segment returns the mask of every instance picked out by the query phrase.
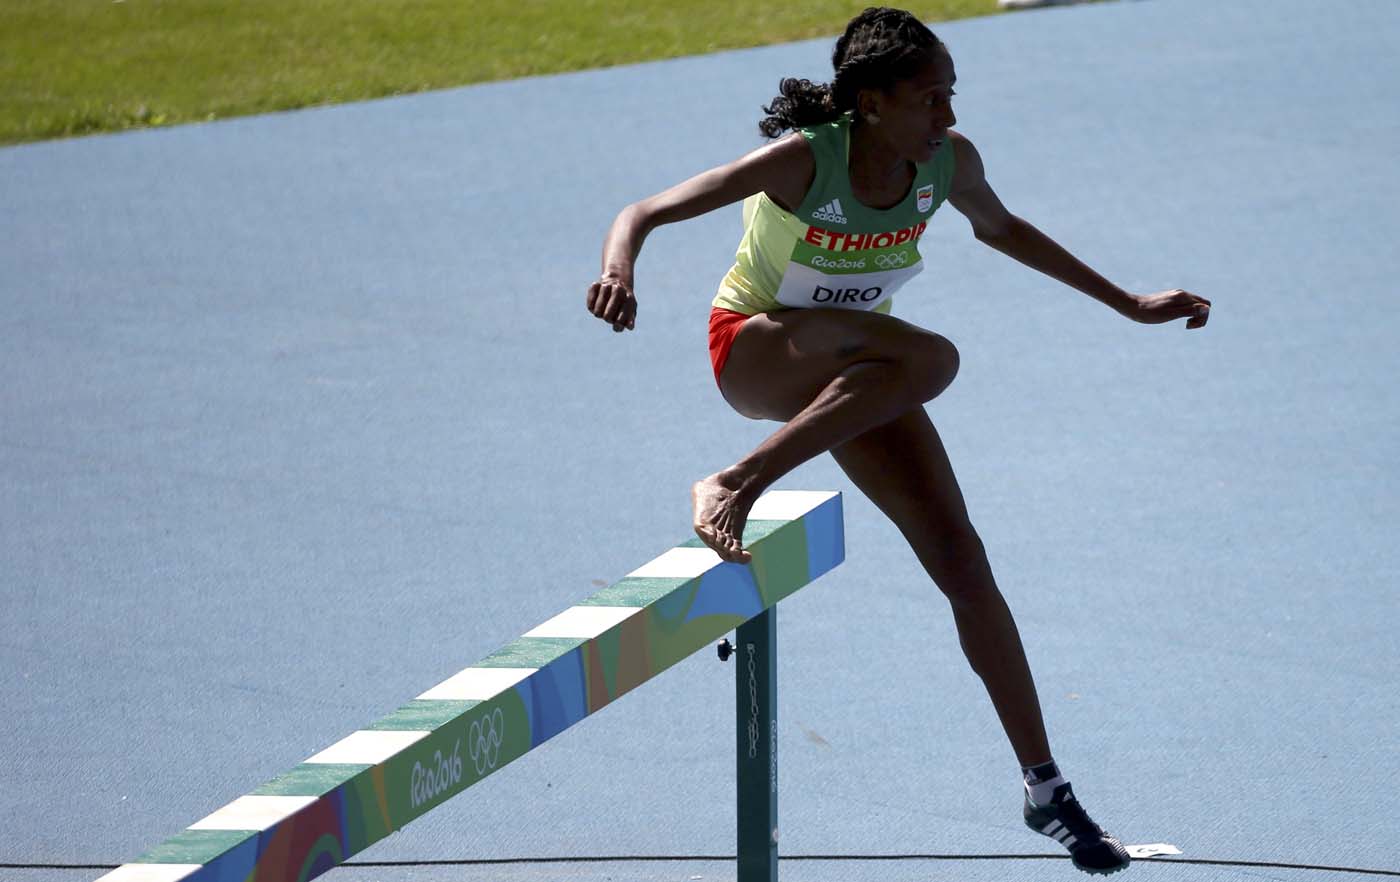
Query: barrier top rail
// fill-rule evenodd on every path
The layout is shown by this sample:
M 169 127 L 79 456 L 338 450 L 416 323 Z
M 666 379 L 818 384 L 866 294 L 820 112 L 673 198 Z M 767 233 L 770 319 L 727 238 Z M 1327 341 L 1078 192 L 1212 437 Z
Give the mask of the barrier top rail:
M 764 611 L 844 560 L 844 536 L 840 493 L 824 491 L 770 491 L 754 505 L 743 539 L 753 558 L 748 564 L 726 563 L 696 538 L 678 545 L 361 730 L 351 734 L 100 878 L 99 882 L 302 882 L 327 871 Z

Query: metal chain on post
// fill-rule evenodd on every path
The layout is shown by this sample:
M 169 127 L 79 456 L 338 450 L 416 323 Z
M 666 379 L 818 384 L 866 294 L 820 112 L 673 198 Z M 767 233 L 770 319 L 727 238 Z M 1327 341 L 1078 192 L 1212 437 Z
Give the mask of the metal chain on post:
M 737 859 L 737 882 L 778 882 L 776 673 L 776 610 L 775 606 L 756 616 L 736 631 L 740 662 L 736 667 Z

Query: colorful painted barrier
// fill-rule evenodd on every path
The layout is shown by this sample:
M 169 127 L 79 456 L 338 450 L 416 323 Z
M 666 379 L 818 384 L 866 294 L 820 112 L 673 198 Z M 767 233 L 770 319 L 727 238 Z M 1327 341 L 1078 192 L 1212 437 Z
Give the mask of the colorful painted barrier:
M 752 510 L 743 541 L 753 556 L 749 565 L 725 563 L 695 538 L 667 552 L 480 661 L 443 681 L 387 716 L 350 735 L 102 877 L 98 882 L 302 882 L 329 870 L 691 654 L 768 609 L 845 559 L 841 496 L 836 492 L 774 491 L 763 496 Z

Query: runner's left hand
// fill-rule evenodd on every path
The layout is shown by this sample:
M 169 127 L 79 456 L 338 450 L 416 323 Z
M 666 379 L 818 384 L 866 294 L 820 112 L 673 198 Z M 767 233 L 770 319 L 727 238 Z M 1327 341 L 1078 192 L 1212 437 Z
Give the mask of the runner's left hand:
M 1186 329 L 1194 329 L 1204 327 L 1208 321 L 1211 304 L 1209 300 L 1180 289 L 1174 289 L 1153 294 L 1132 296 L 1134 303 L 1125 314 L 1136 321 L 1148 324 L 1159 324 L 1187 317 Z

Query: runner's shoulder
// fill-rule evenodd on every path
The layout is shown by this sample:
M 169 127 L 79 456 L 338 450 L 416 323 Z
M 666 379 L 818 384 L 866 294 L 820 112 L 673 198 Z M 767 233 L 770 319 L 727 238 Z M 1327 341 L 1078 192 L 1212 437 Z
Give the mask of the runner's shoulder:
M 979 184 L 985 179 L 985 171 L 980 155 L 975 146 L 966 136 L 955 130 L 949 128 L 948 137 L 954 151 L 953 191 L 958 192 Z
M 802 203 L 815 177 L 816 169 L 815 158 L 806 138 L 799 132 L 791 132 L 769 144 L 762 146 L 748 155 L 756 162 L 762 182 L 762 189 L 770 199 L 786 210 L 793 211 Z

